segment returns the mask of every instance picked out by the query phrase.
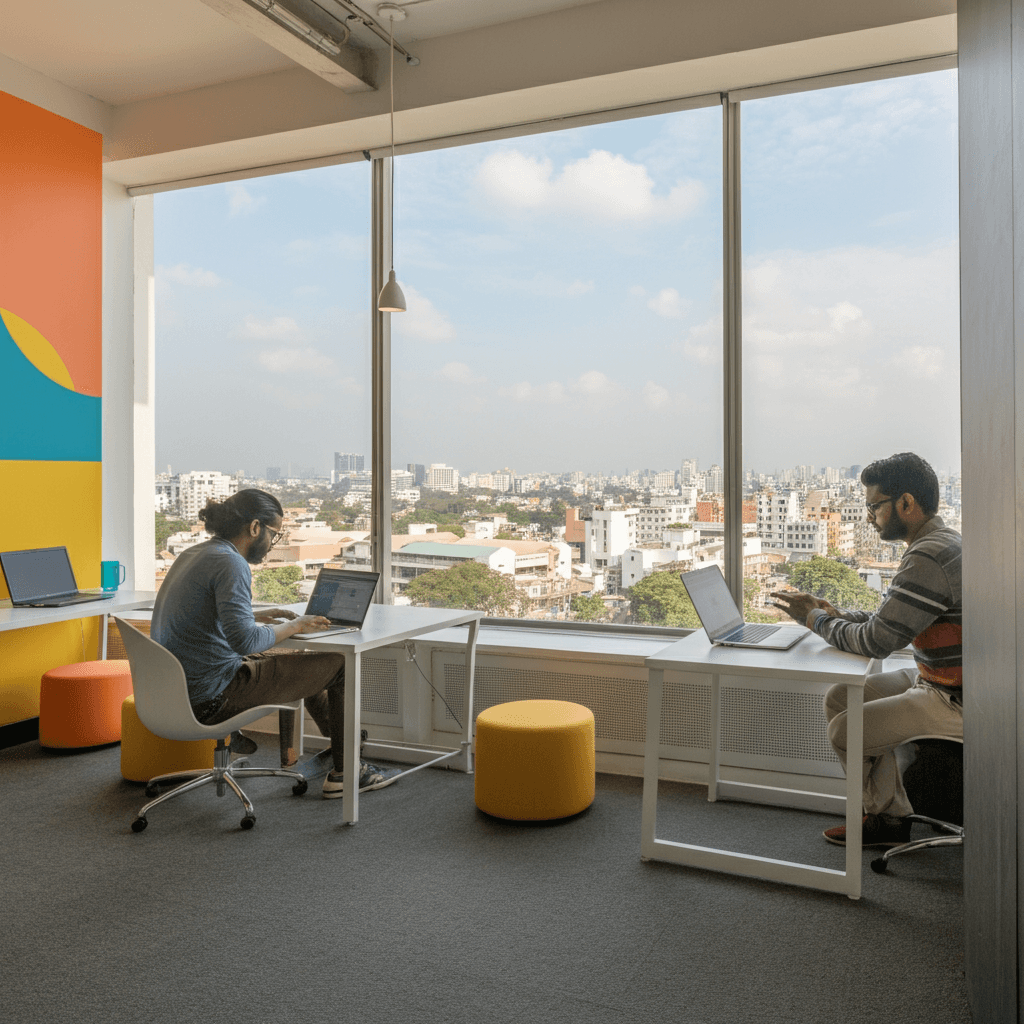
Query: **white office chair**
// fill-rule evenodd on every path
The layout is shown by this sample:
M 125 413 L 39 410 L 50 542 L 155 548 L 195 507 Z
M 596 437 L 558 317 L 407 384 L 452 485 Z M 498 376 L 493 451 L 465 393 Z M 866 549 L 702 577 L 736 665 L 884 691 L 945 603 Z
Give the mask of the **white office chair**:
M 189 701 L 185 675 L 181 665 L 173 654 L 126 622 L 114 617 L 131 667 L 136 711 L 140 720 L 151 732 L 166 739 L 184 741 L 217 739 L 214 768 L 178 772 L 155 777 L 147 783 L 146 796 L 156 796 L 161 785 L 181 780 L 189 780 L 144 805 L 131 825 L 133 832 L 142 832 L 147 826 L 147 813 L 159 803 L 214 782 L 220 797 L 230 788 L 243 804 L 245 815 L 241 822 L 242 829 L 251 829 L 256 822 L 253 806 L 236 781 L 237 777 L 280 776 L 294 780 L 293 793 L 298 796 L 306 792 L 309 783 L 300 772 L 280 769 L 242 767 L 249 761 L 245 756 L 231 760 L 228 734 L 264 716 L 271 710 L 298 710 L 302 702 L 259 706 L 245 711 L 221 723 L 205 726 L 196 720 Z

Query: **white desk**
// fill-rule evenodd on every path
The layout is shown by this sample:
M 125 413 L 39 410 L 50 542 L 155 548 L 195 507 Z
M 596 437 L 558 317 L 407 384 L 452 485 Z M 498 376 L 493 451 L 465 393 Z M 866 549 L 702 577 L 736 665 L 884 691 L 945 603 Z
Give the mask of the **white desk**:
M 30 607 L 13 607 L 9 599 L 0 601 L 0 632 L 99 616 L 103 618 L 100 630 L 98 657 L 101 661 L 106 655 L 107 620 L 109 614 L 151 607 L 156 596 L 155 592 L 119 590 L 112 599 L 93 602 L 86 602 L 54 608 Z
M 460 751 L 446 753 L 403 774 L 446 760 L 464 756 L 466 771 L 472 772 L 473 687 L 478 626 L 483 613 L 478 611 L 383 605 L 371 605 L 361 631 L 318 638 L 306 638 L 296 635 L 282 642 L 279 646 L 312 651 L 336 651 L 345 655 L 345 720 L 344 775 L 346 782 L 342 798 L 344 823 L 352 824 L 358 821 L 358 787 L 347 782 L 359 778 L 361 656 L 364 652 L 396 643 L 444 628 L 469 624 L 466 658 L 466 675 L 464 697 L 465 718 Z
M 859 898 L 861 890 L 861 863 L 862 779 L 857 767 L 863 759 L 863 687 L 870 660 L 836 650 L 812 633 L 789 651 L 779 652 L 712 646 L 702 629 L 646 659 L 649 681 L 642 819 L 641 857 L 845 893 L 852 899 Z M 848 764 L 853 766 L 846 780 L 846 867 L 843 871 L 668 841 L 655 838 L 659 763 L 659 743 L 665 670 L 711 675 L 711 722 L 708 799 L 713 802 L 721 795 L 757 801 L 765 788 L 747 784 L 723 781 L 719 778 L 720 740 L 720 676 L 751 676 L 797 683 L 845 683 L 848 695 Z

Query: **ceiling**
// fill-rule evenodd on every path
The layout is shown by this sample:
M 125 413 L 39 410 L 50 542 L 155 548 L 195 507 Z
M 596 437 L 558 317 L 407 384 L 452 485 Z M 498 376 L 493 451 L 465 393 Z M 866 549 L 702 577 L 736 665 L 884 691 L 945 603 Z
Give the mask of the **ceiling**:
M 289 58 L 197 0 L 50 0 L 45 4 L 5 4 L 0 52 L 33 70 L 110 105 L 117 106 L 295 67 Z M 601 0 L 396 0 L 408 17 L 394 23 L 395 40 L 414 50 L 415 40 L 431 39 L 589 4 Z M 370 32 L 357 33 L 358 45 L 387 49 Z M 376 2 L 356 0 L 360 8 L 379 21 Z

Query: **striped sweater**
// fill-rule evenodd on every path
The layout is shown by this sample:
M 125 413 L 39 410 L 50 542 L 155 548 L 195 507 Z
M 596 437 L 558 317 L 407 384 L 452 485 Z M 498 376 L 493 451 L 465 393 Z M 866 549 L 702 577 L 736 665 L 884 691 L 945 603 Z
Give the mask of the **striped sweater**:
M 811 628 L 833 646 L 844 651 L 874 658 L 882 658 L 912 643 L 919 673 L 923 680 L 946 689 L 962 689 L 962 638 L 961 535 L 946 526 L 939 517 L 933 517 L 922 528 L 906 552 L 879 608 L 873 613 L 844 609 L 838 618 L 822 610 L 813 611 L 809 619 Z

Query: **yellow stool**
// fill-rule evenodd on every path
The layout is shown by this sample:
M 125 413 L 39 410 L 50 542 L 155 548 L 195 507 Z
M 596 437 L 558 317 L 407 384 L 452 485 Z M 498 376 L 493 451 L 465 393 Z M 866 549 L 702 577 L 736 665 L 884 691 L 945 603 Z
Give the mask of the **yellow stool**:
M 477 716 L 474 751 L 475 765 L 475 803 L 478 808 L 497 817 L 514 820 L 547 820 L 570 816 L 590 807 L 595 795 L 595 725 L 593 713 L 580 704 L 551 700 L 528 700 L 495 705 Z
M 136 712 L 133 694 L 123 701 L 121 708 L 121 774 L 126 780 L 146 782 L 159 775 L 182 771 L 213 769 L 216 740 L 176 741 L 156 736 L 141 723 Z

